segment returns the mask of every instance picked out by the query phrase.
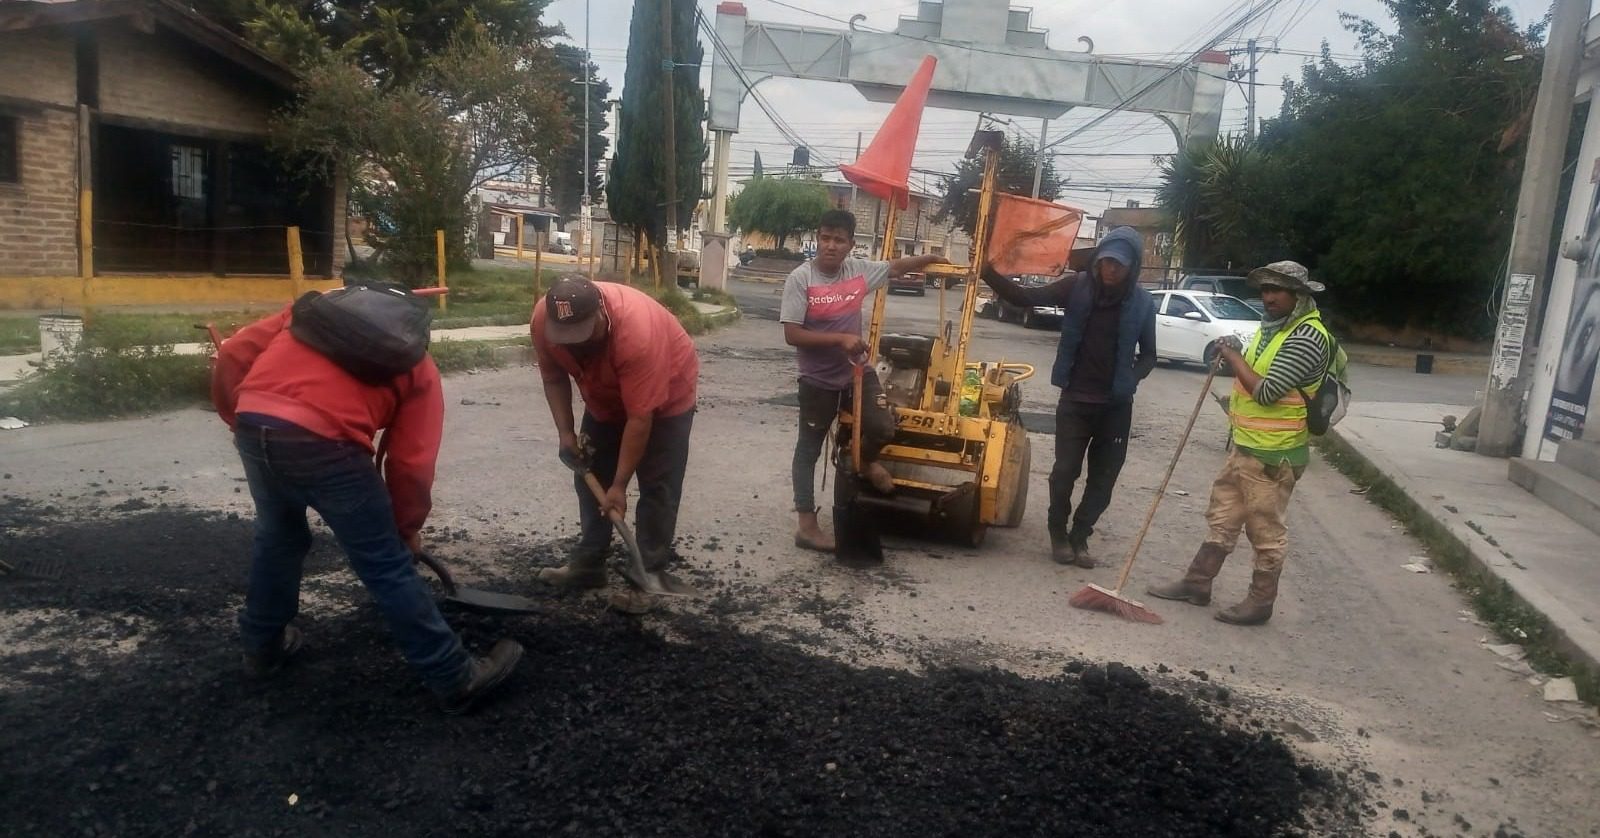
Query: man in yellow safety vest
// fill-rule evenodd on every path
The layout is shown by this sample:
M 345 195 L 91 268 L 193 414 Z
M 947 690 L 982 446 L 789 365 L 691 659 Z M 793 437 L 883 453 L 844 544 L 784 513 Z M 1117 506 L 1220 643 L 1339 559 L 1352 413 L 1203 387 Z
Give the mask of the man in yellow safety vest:
M 1212 583 L 1243 529 L 1255 551 L 1253 577 L 1245 600 L 1216 614 L 1218 620 L 1239 625 L 1261 625 L 1271 618 L 1288 541 L 1283 517 L 1296 482 L 1309 462 L 1307 405 L 1319 389 L 1339 349 L 1324 325 L 1312 294 L 1324 290 L 1323 284 L 1309 279 L 1306 267 L 1291 261 L 1279 261 L 1252 271 L 1247 278 L 1252 287 L 1258 288 L 1267 313 L 1260 330 L 1246 347 L 1231 337 L 1218 341 L 1218 355 L 1235 376 L 1229 409 L 1233 449 L 1214 482 L 1206 515 L 1209 531 L 1185 575 L 1175 582 L 1148 587 L 1150 595 L 1204 606 L 1210 603 Z

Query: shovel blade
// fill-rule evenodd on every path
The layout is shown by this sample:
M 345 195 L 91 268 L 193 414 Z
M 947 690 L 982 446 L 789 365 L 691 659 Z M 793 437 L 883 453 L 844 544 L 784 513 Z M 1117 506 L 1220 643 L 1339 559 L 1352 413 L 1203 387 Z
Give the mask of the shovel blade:
M 458 586 L 443 598 L 445 602 L 467 610 L 492 614 L 534 614 L 542 612 L 542 608 L 536 601 L 526 597 L 477 589 L 468 587 Z

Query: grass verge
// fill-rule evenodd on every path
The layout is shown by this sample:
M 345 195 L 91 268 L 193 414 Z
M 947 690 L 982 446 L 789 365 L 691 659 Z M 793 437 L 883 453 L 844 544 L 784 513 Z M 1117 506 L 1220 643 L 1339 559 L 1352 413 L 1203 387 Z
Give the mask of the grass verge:
M 1563 642 L 1544 615 L 1521 600 L 1506 582 L 1480 569 L 1466 544 L 1349 444 L 1335 435 L 1313 438 L 1313 443 L 1328 463 L 1366 491 L 1365 498 L 1386 511 L 1428 548 L 1433 561 L 1452 576 L 1454 587 L 1466 597 L 1476 615 L 1505 642 L 1520 644 L 1526 650 L 1528 663 L 1538 672 L 1553 677 L 1572 676 L 1581 699 L 1590 704 L 1600 704 L 1600 674 L 1567 654 L 1562 648 Z
M 91 420 L 162 411 L 203 403 L 209 394 L 209 370 L 206 356 L 176 354 L 171 344 L 144 345 L 142 335 L 103 326 L 86 335 L 76 351 L 55 356 L 34 373 L 12 388 L 0 391 L 0 415 L 15 415 L 31 422 L 45 420 Z

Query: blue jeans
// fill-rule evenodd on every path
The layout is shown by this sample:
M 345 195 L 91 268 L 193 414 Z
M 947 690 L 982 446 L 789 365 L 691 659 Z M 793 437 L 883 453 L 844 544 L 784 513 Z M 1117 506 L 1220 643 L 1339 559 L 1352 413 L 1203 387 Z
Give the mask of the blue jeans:
M 305 514 L 308 507 L 317 511 L 342 545 L 351 567 L 373 597 L 404 657 L 434 692 L 444 695 L 460 688 L 468 678 L 471 659 L 441 614 L 413 564 L 413 556 L 398 532 L 388 492 L 370 454 L 359 444 L 326 439 L 299 429 L 262 428 L 240 422 L 234 436 L 257 512 L 247 596 L 239 621 L 242 642 L 249 653 L 269 649 L 297 613 L 303 561 L 313 542 Z

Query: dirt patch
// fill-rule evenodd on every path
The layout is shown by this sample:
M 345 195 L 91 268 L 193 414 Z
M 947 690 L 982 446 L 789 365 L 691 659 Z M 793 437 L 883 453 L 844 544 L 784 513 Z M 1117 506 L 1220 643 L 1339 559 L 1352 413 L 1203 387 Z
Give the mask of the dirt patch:
M 0 611 L 29 608 L 138 618 L 139 643 L 120 651 L 115 666 L 40 669 L 27 685 L 0 690 L 0 787 L 8 789 L 7 829 L 18 834 L 465 834 L 698 835 L 937 834 L 1210 835 L 1359 834 L 1359 797 L 1332 773 L 1304 762 L 1273 735 L 1219 723 L 1211 711 L 1121 665 L 1079 664 L 1051 678 L 1030 678 L 974 664 L 910 671 L 857 666 L 687 615 L 647 624 L 601 613 L 586 599 L 554 599 L 550 616 L 512 621 L 453 615 L 467 645 L 480 650 L 502 633 L 518 637 L 529 652 L 501 698 L 465 720 L 439 717 L 395 652 L 359 587 L 321 583 L 301 614 L 311 647 L 279 680 L 255 685 L 240 678 L 230 619 L 242 590 L 249 524 L 223 516 L 170 511 L 69 521 L 31 512 L 29 526 L 0 531 L 0 553 L 28 559 L 47 554 L 67 566 L 59 582 L 0 583 Z M 69 649 L 81 639 L 52 630 L 39 638 Z M 324 546 L 311 564 L 332 565 L 336 558 Z M 816 603 L 819 622 L 836 616 Z

